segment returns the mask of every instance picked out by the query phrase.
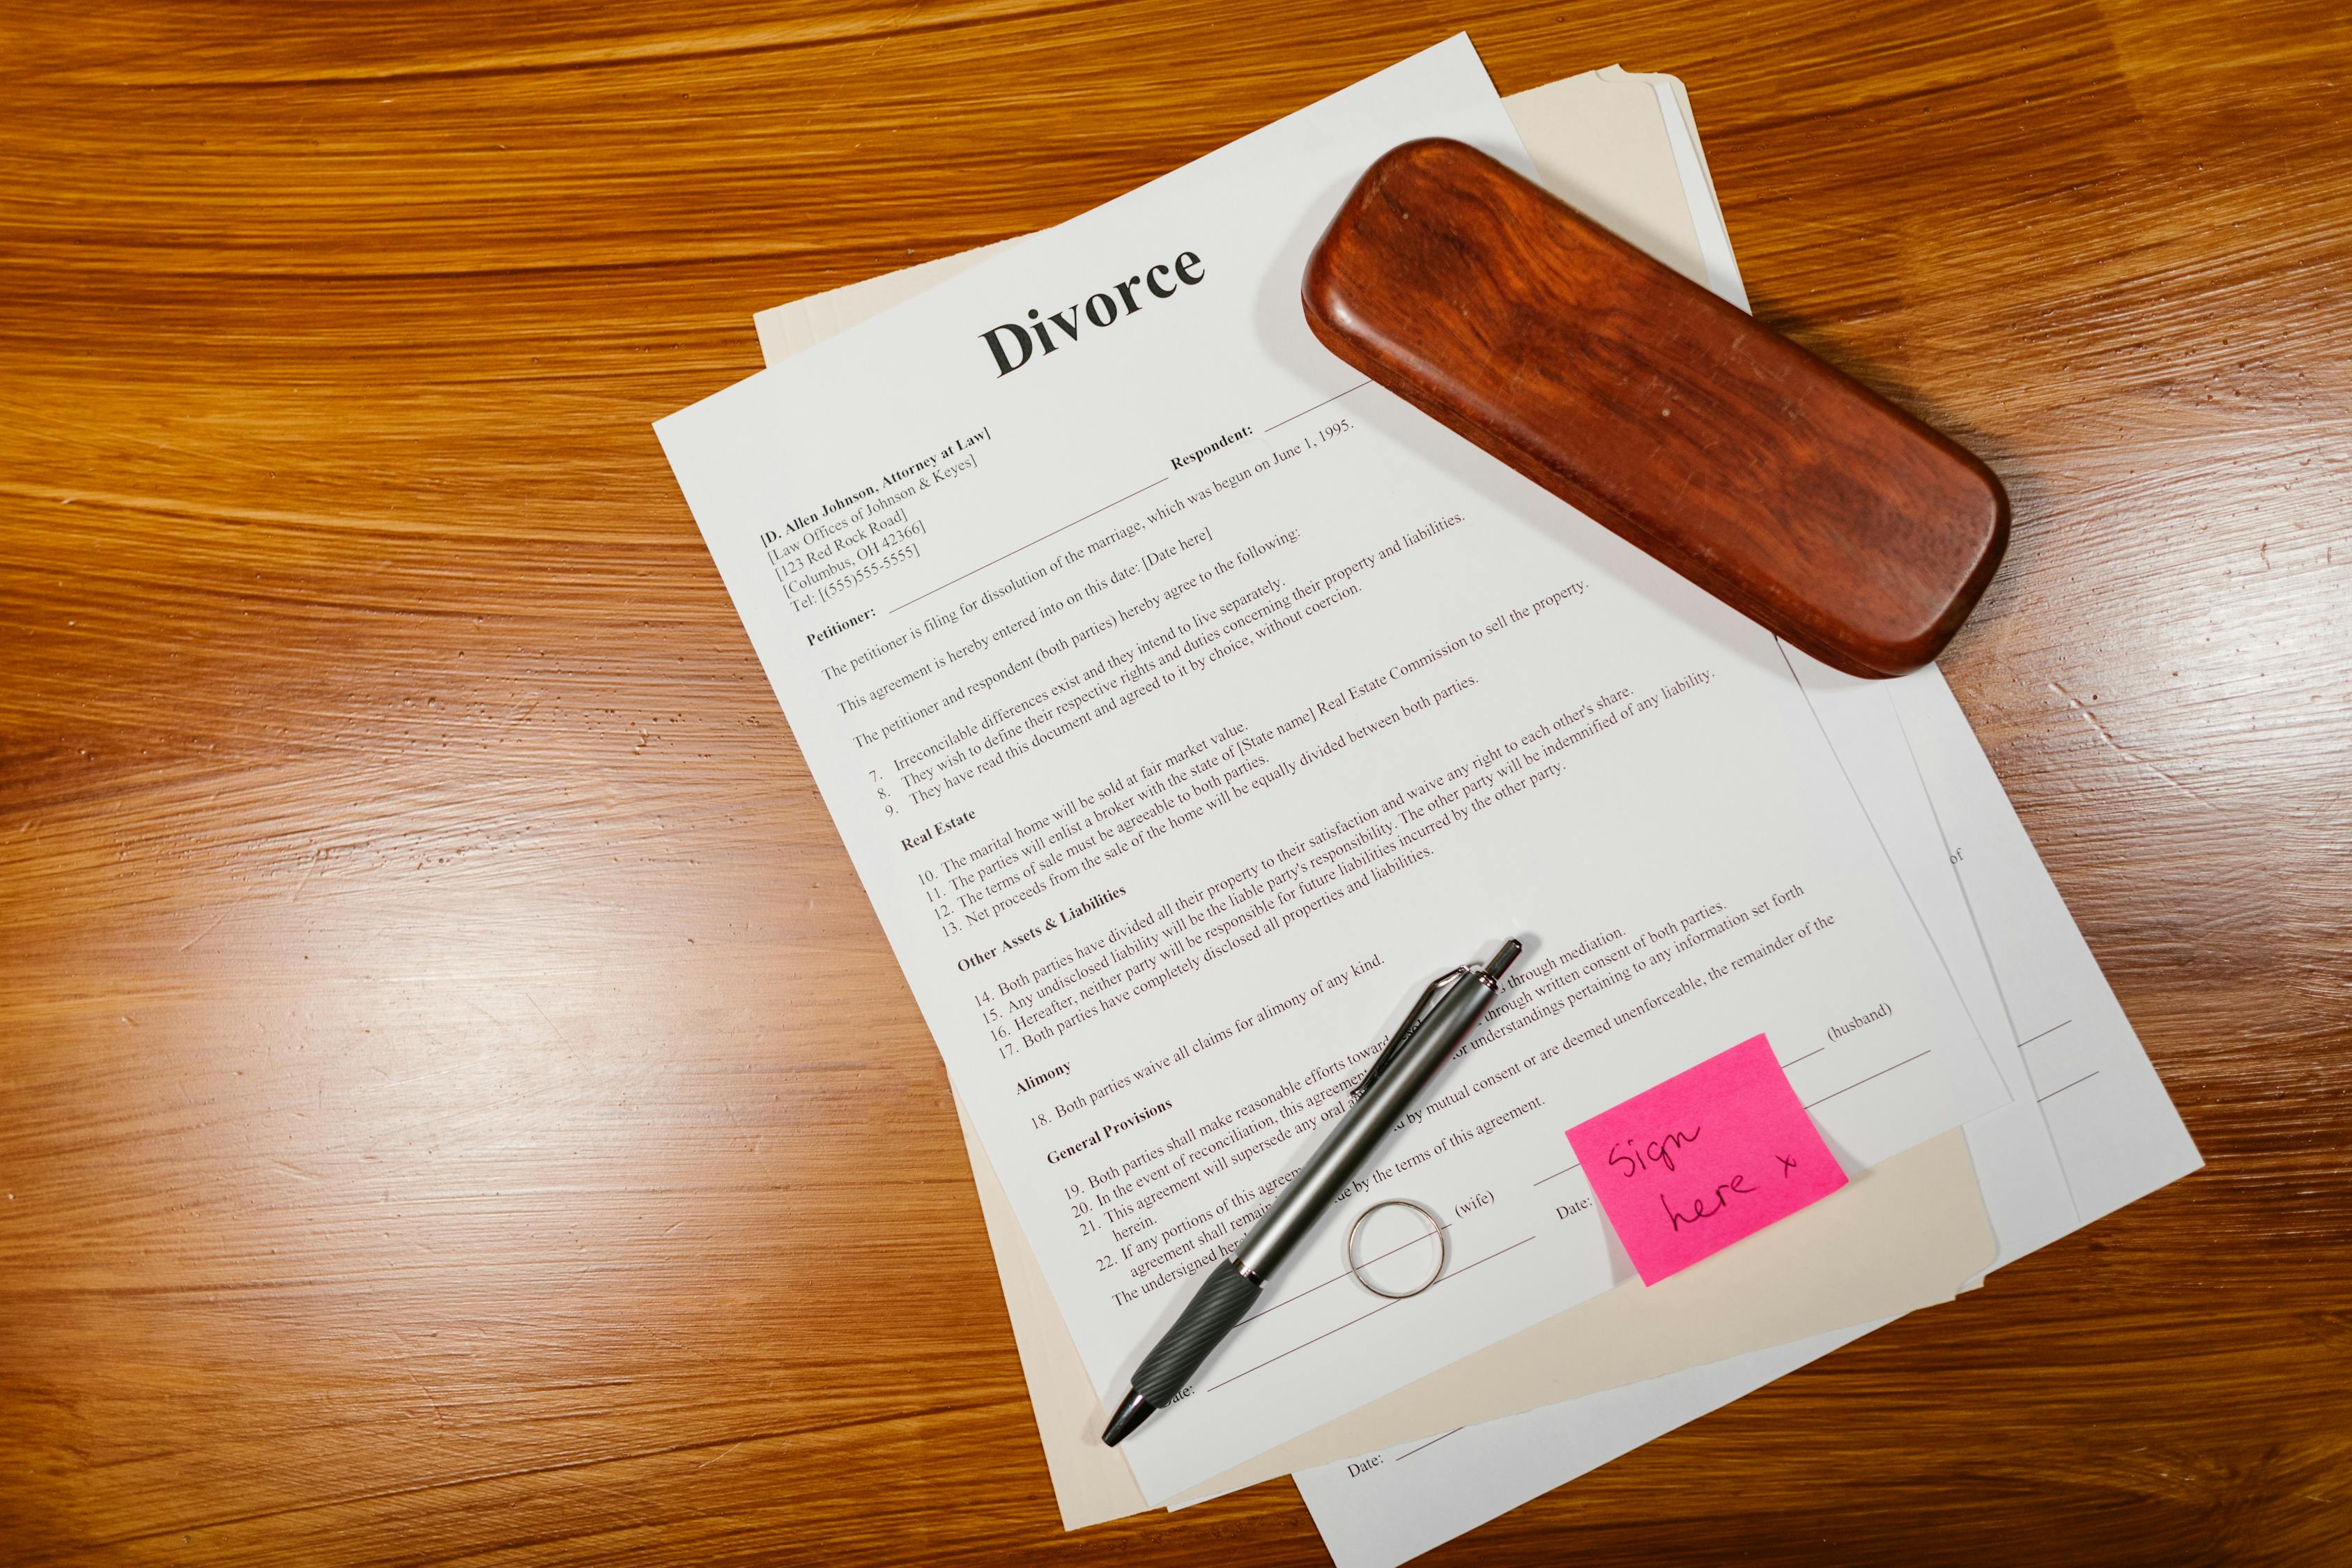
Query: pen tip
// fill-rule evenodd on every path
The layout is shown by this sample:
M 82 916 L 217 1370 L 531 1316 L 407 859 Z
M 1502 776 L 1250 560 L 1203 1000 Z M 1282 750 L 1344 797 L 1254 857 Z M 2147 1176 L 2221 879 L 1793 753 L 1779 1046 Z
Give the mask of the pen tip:
M 1115 1447 L 1139 1426 L 1154 1412 L 1155 1406 L 1138 1393 L 1130 1390 L 1120 1405 L 1104 1431 L 1102 1439 L 1106 1447 Z
M 1522 951 L 1522 945 L 1516 938 L 1506 941 L 1486 967 L 1485 973 L 1489 980 L 1498 979 L 1505 973 Z

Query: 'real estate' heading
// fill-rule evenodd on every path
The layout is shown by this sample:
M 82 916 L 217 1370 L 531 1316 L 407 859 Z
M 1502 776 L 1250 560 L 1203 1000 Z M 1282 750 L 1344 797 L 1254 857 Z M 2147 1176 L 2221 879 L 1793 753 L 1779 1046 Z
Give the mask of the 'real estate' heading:
M 1173 298 L 1181 287 L 1199 284 L 1206 275 L 1200 255 L 1190 250 L 1179 253 L 1171 263 L 1159 264 L 1060 311 L 1042 315 L 1035 308 L 1026 311 L 1032 324 L 1004 323 L 980 334 L 995 360 L 1001 378 L 1025 365 L 1039 352 L 1049 354 L 1078 337 L 1082 325 L 1104 329 L 1143 308 L 1146 301 L 1138 298 L 1138 290 L 1158 300 Z

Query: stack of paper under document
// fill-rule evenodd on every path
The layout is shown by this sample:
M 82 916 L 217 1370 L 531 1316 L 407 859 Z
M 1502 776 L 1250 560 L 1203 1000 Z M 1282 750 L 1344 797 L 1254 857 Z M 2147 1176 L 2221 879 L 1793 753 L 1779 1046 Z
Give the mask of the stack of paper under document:
M 1292 1474 L 1342 1564 L 1402 1562 L 2193 1169 L 2198 1157 L 1938 675 L 1865 684 L 1815 667 L 1344 368 L 1307 337 L 1295 300 L 1303 257 L 1356 172 L 1411 135 L 1453 134 L 1529 170 L 1574 205 L 1735 302 L 1746 303 L 1680 84 L 1609 69 L 1499 101 L 1459 38 L 1059 228 L 762 312 L 768 373 L 662 424 L 663 441 L 948 1061 L 1057 1499 L 1069 1528 Z M 1563 1140 L 1568 1125 L 1761 1032 L 1853 1179 L 1843 1190 L 1654 1287 L 1634 1280 Z M 1507 934 L 1530 942 L 1528 966 L 1433 1100 L 1172 1409 L 1117 1451 L 1098 1443 L 1104 1411 L 1185 1293 L 1297 1164 L 1360 1063 L 1423 980 Z M 1437 1288 L 1391 1307 L 1347 1279 L 1337 1245 L 1352 1206 L 1411 1196 L 1450 1216 L 1454 1260 Z

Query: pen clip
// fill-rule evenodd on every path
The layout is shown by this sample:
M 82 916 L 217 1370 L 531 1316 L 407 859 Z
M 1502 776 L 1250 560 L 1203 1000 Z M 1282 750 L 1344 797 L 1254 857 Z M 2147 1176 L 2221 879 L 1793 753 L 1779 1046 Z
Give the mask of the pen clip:
M 1471 972 L 1465 967 L 1440 976 L 1431 982 L 1376 1059 L 1364 1079 L 1357 1086 L 1351 1098 L 1359 1098 L 1370 1091 L 1416 1032 L 1440 996 Z

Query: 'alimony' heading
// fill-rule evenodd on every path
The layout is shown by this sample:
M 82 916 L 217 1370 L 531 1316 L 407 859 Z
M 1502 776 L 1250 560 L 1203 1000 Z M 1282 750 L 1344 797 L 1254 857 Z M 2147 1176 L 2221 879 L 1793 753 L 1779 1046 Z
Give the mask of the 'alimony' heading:
M 1143 308 L 1138 290 L 1160 300 L 1174 297 L 1181 286 L 1199 284 L 1206 275 L 1201 258 L 1192 251 L 1179 252 L 1171 263 L 1156 265 L 1103 292 L 1092 294 L 1083 302 L 1044 316 L 1034 308 L 1026 312 L 1032 324 L 1004 323 L 980 334 L 991 351 L 1002 377 L 1025 365 L 1036 353 L 1050 353 L 1078 336 L 1082 324 L 1104 329 Z

